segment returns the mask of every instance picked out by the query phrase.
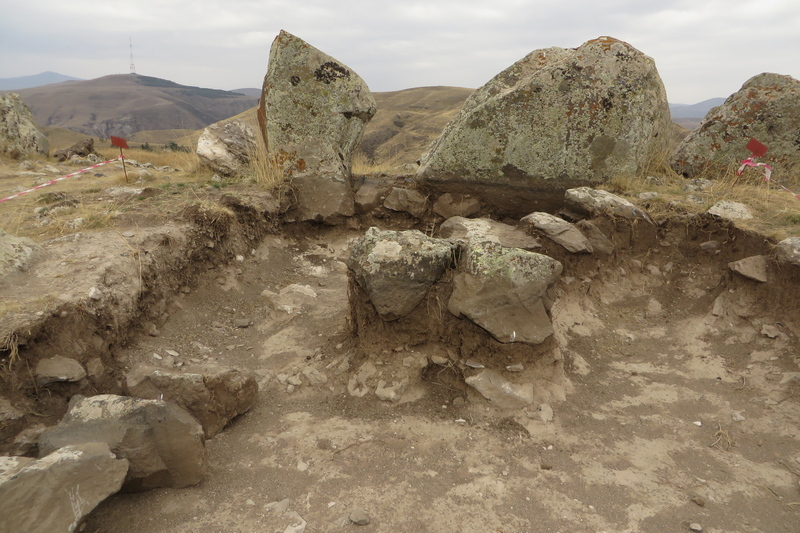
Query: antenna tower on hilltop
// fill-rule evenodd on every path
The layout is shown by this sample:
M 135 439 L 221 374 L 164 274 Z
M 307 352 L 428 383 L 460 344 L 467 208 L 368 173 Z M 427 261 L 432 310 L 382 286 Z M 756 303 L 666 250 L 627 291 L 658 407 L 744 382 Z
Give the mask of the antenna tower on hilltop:
M 130 73 L 132 74 L 136 74 L 136 71 L 133 57 L 132 40 L 133 39 L 129 38 L 130 46 Z

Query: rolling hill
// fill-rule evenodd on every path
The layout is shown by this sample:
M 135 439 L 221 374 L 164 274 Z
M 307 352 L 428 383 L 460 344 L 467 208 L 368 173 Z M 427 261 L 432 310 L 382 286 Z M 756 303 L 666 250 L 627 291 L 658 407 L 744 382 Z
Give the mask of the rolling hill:
M 46 85 L 59 83 L 67 81 L 83 81 L 79 78 L 75 78 L 50 71 L 48 71 L 33 75 L 10 78 L 0 78 L 0 91 L 18 90 Z
M 37 123 L 44 127 L 61 127 L 92 136 L 107 138 L 111 135 L 129 137 L 140 131 L 177 129 L 196 130 L 239 113 L 256 105 L 258 98 L 233 92 L 181 85 L 168 80 L 134 74 L 108 76 L 86 81 L 75 81 L 20 90 L 19 94 L 31 111 Z

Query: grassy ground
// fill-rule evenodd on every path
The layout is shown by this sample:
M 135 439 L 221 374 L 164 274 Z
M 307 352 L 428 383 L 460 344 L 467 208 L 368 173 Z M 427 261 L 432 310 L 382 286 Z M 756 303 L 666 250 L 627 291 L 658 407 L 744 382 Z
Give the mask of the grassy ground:
M 117 161 L 0 204 L 0 230 L 19 235 L 45 239 L 80 230 L 108 227 L 137 200 L 130 198 L 118 201 L 98 200 L 108 188 L 126 186 L 161 188 L 177 200 L 189 202 L 202 197 L 204 187 L 222 188 L 232 183 L 244 182 L 269 190 L 282 184 L 283 177 L 277 164 L 269 158 L 261 142 L 251 158 L 250 166 L 237 177 L 223 180 L 201 166 L 195 151 L 196 139 L 185 138 L 186 147 L 174 141 L 173 149 L 153 148 L 146 150 L 135 144 L 125 151 L 125 159 L 180 170 L 164 172 L 127 165 L 127 180 L 121 164 Z M 723 172 L 707 173 L 696 178 L 712 180 L 713 184 L 704 190 L 685 191 L 690 181 L 672 171 L 666 163 L 666 157 L 659 157 L 643 175 L 658 178 L 649 181 L 641 177 L 616 178 L 605 187 L 610 191 L 627 196 L 656 216 L 685 212 L 703 213 L 717 201 L 726 200 L 743 203 L 751 209 L 755 219 L 741 221 L 737 224 L 776 241 L 800 233 L 800 200 L 773 182 L 765 182 L 761 170 L 748 168 L 742 176 L 737 176 L 734 164 Z M 21 169 L 19 160 L 0 159 L 0 199 L 77 170 L 83 167 L 59 163 L 45 157 L 34 157 Z M 357 151 L 352 160 L 353 175 L 393 175 L 407 173 L 396 165 L 372 159 Z M 69 131 L 57 128 L 47 131 L 54 151 L 78 140 Z M 108 140 L 96 140 L 95 148 L 104 160 L 119 157 L 119 149 L 112 146 Z M 782 184 L 793 190 L 800 190 L 795 180 L 783 178 Z M 637 196 L 644 192 L 657 192 L 658 196 L 644 200 Z M 45 172 L 47 166 L 56 166 L 61 173 Z M 48 210 L 46 223 L 40 215 L 42 210 Z M 30 172 L 43 174 L 34 179 Z

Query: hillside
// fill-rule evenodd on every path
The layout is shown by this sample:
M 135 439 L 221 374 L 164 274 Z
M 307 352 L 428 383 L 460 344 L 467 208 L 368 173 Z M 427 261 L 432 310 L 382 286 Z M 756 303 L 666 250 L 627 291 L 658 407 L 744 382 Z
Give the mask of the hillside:
M 114 135 L 128 137 L 139 131 L 179 129 L 196 130 L 239 113 L 256 105 L 258 99 L 233 92 L 181 85 L 167 80 L 134 74 L 107 76 L 91 80 L 48 85 L 18 91 L 39 125 L 45 127 L 62 127 L 88 135 L 104 138 Z
M 440 86 L 416 88 L 390 92 L 373 93 L 379 110 L 368 125 L 359 149 L 372 161 L 395 166 L 414 163 L 436 137 L 440 134 L 444 127 L 458 112 L 473 89 Z
M 11 90 L 15 91 L 23 89 L 37 87 L 50 84 L 54 84 L 69 81 L 82 81 L 81 79 L 65 75 L 50 71 L 46 71 L 35 75 L 24 76 L 11 78 L 0 78 L 0 91 L 7 91 Z

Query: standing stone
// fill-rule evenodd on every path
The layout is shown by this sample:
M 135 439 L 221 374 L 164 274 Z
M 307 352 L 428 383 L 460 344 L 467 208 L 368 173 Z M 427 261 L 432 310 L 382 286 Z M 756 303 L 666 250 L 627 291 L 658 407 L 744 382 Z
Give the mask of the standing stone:
M 74 156 L 85 158 L 93 154 L 98 155 L 94 148 L 94 140 L 92 137 L 88 137 L 70 146 L 69 148 L 55 151 L 53 155 L 57 161 L 62 162 L 70 159 Z
M 521 342 L 531 344 L 540 344 L 554 332 L 548 312 L 552 304 L 550 290 L 563 272 L 561 263 L 547 256 L 514 248 L 506 248 L 489 242 L 479 243 L 472 242 L 462 253 L 458 271 L 453 280 L 453 291 L 447 307 L 457 317 L 465 316 L 486 330 L 500 343 Z
M 232 177 L 239 175 L 246 171 L 250 162 L 250 158 L 255 149 L 255 135 L 252 129 L 248 125 L 238 121 L 231 121 L 224 123 L 217 123 L 205 128 L 198 141 L 196 152 L 201 164 L 222 175 Z
M 334 224 L 354 214 L 353 194 L 349 181 L 351 173 L 351 157 L 361 140 L 366 125 L 376 112 L 375 101 L 365 82 L 350 68 L 287 32 L 281 31 L 273 42 L 258 111 L 258 119 L 269 157 L 280 169 L 286 179 L 290 179 L 297 194 L 297 218 L 301 220 L 313 220 Z
M 80 445 L 64 447 L 38 460 L 20 457 L 0 457 L 0 531 L 7 532 L 43 533 L 74 532 L 83 518 L 103 500 L 120 489 L 128 469 L 128 460 L 116 458 L 106 444 L 94 442 Z
M 11 155 L 15 157 L 31 153 L 40 153 L 45 155 L 49 154 L 49 143 L 45 135 L 37 129 L 29 109 L 16 93 L 0 94 L 0 153 Z
M 127 491 L 141 491 L 161 487 L 179 488 L 193 485 L 201 481 L 208 467 L 208 459 L 202 427 L 191 415 L 173 403 L 156 400 L 147 400 L 111 395 L 100 395 L 92 397 L 73 396 L 68 412 L 58 425 L 44 433 L 39 442 L 40 455 L 44 456 L 65 446 L 96 442 L 105 442 L 114 454 L 129 461 L 129 468 L 123 488 Z
M 459 114 L 454 118 L 421 158 L 418 176 L 430 187 L 446 192 L 475 192 L 485 201 L 511 215 L 522 216 L 535 210 L 550 210 L 560 207 L 564 189 L 581 185 L 601 183 L 620 175 L 635 176 L 645 168 L 650 158 L 666 149 L 671 129 L 669 110 L 664 87 L 653 60 L 628 44 L 609 37 L 600 37 L 573 49 L 552 48 L 536 50 L 496 76 L 468 98 Z
M 763 73 L 750 78 L 738 92 L 732 95 L 721 105 L 710 110 L 699 127 L 691 132 L 681 143 L 671 159 L 671 166 L 675 171 L 688 177 L 696 175 L 705 170 L 717 171 L 725 169 L 752 155 L 745 147 L 752 137 L 769 147 L 766 156 L 758 161 L 769 164 L 779 176 L 800 169 L 800 81 L 790 76 L 771 73 Z M 760 180 L 762 172 L 751 169 L 752 173 Z
M 359 285 L 365 290 L 379 315 L 386 320 L 395 320 L 410 313 L 424 298 L 428 290 L 442 275 L 453 259 L 454 245 L 451 241 L 440 239 L 431 239 L 418 230 L 400 231 L 382 231 L 372 226 L 354 245 L 347 263 Z

